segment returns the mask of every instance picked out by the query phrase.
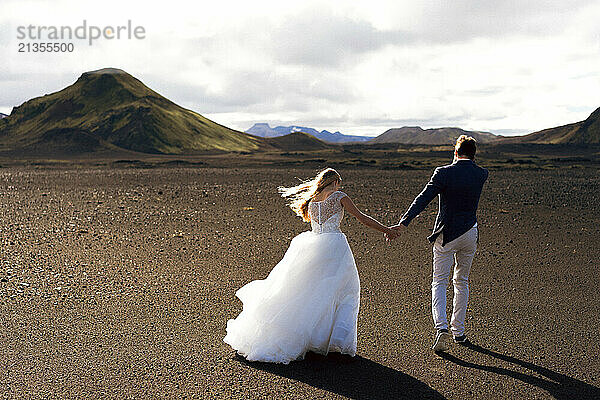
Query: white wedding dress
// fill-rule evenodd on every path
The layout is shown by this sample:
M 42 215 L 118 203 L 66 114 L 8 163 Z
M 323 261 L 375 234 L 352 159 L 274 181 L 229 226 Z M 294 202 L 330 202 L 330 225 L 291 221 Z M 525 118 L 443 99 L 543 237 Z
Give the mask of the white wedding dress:
M 343 217 L 343 208 L 339 201 L 346 195 L 338 190 L 323 201 L 308 203 L 312 230 L 304 232 L 293 238 L 282 260 L 275 266 L 266 279 L 252 281 L 238 290 L 235 295 L 243 302 L 243 310 L 238 317 L 227 322 L 225 342 L 250 361 L 274 362 L 288 364 L 291 360 L 302 359 L 307 351 L 323 354 L 333 351 L 355 356 L 357 346 L 357 320 L 360 296 L 359 278 L 354 259 L 345 235 L 340 230 L 340 223 Z

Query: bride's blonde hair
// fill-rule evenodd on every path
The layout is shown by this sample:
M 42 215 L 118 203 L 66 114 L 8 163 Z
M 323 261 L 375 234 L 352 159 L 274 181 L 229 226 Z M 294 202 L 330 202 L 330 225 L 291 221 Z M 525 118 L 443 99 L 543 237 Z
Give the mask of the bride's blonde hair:
M 314 179 L 304 182 L 299 185 L 290 188 L 282 187 L 277 187 L 282 197 L 290 198 L 289 207 L 306 222 L 310 222 L 308 207 L 310 200 L 323 191 L 324 188 L 335 182 L 341 182 L 342 181 L 341 177 L 337 171 L 331 168 L 326 168 L 320 172 Z

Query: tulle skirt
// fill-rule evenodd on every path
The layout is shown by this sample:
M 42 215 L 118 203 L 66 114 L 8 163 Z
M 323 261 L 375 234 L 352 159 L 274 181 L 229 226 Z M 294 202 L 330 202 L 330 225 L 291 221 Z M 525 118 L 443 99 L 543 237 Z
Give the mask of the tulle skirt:
M 323 354 L 333 351 L 355 356 L 357 344 L 357 320 L 360 298 L 359 278 L 354 259 L 345 235 L 341 233 L 314 233 L 310 231 L 301 233 L 293 239 L 282 260 L 275 266 L 266 279 L 253 281 L 240 288 L 235 294 L 243 302 L 243 309 L 236 319 L 231 319 L 227 322 L 225 342 L 250 361 L 285 363 L 303 358 L 307 350 Z

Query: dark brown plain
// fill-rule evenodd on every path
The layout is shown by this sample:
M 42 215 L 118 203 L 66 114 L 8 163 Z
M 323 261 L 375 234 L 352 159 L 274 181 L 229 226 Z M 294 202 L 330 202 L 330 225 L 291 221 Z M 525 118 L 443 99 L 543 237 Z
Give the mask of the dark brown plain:
M 222 341 L 227 321 L 242 310 L 234 291 L 251 280 L 264 278 L 281 258 L 293 237 L 310 227 L 297 218 L 277 194 L 277 186 L 296 184 L 295 177 L 310 178 L 324 163 L 319 160 L 305 166 L 251 167 L 211 166 L 207 159 L 192 165 L 189 161 L 157 165 L 144 161 L 82 165 L 44 164 L 14 165 L 0 169 L 1 246 L 0 287 L 0 389 L 4 398 L 356 398 L 367 399 L 400 398 L 600 398 L 600 369 L 598 331 L 600 210 L 597 199 L 600 183 L 597 164 L 548 168 L 492 168 L 479 205 L 480 243 L 472 271 L 467 327 L 473 346 L 455 346 L 443 358 L 431 352 L 432 329 L 430 302 L 431 249 L 425 239 L 437 212 L 437 201 L 430 205 L 401 238 L 391 244 L 347 215 L 342 226 L 354 253 L 362 282 L 357 358 L 312 355 L 286 366 L 246 362 Z M 432 173 L 432 167 L 397 169 L 336 165 L 344 180 L 344 190 L 359 207 L 386 224 L 395 224 Z

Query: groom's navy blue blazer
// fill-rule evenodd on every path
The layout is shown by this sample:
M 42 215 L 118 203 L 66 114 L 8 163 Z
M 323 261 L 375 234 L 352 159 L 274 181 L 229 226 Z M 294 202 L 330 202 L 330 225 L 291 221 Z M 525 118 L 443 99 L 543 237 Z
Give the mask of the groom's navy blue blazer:
M 401 219 L 400 224 L 408 226 L 412 219 L 419 215 L 434 198 L 439 194 L 439 210 L 432 235 L 428 236 L 429 242 L 434 242 L 441 232 L 443 234 L 442 245 L 452 241 L 471 229 L 477 221 L 476 213 L 483 186 L 488 176 L 488 169 L 477 166 L 473 160 L 465 159 L 460 159 L 451 164 L 436 168 L 429 182 L 413 202 Z

